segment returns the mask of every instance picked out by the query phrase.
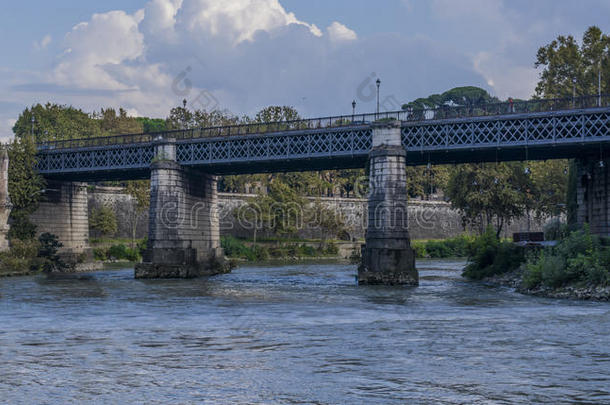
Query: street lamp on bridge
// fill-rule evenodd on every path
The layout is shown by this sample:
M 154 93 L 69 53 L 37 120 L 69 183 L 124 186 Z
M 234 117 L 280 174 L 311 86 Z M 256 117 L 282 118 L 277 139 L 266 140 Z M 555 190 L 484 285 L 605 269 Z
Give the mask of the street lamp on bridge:
M 352 106 L 352 122 L 354 122 L 355 110 L 356 105 L 356 101 L 354 99 L 351 104 Z
M 377 99 L 376 114 L 376 118 L 378 117 L 379 113 L 379 94 L 380 84 L 381 82 L 379 78 L 378 77 L 376 81 L 377 91 Z

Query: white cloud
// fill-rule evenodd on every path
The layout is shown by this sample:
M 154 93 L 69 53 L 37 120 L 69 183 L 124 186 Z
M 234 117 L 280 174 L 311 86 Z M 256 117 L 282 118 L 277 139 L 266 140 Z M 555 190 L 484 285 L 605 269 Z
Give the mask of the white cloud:
M 205 0 L 184 0 L 178 12 L 178 22 L 187 31 L 193 34 L 209 35 L 228 40 L 234 45 L 247 40 L 253 40 L 255 34 L 260 31 L 265 31 L 269 32 L 292 24 L 306 26 L 314 36 L 322 36 L 320 30 L 314 25 L 298 20 L 294 14 L 286 12 L 278 0 L 237 0 L 227 1 Z
M 352 40 L 356 40 L 357 36 L 356 32 L 350 29 L 344 25 L 336 21 L 335 21 L 326 29 L 329 35 L 331 40 L 336 41 Z
M 531 62 L 534 52 L 526 57 L 527 63 L 521 58 L 516 57 L 515 49 L 527 50 L 531 46 L 530 33 L 539 29 L 544 22 L 528 25 L 528 18 L 521 13 L 516 13 L 511 8 L 507 7 L 507 2 L 502 0 L 462 0 L 458 2 L 451 0 L 432 0 L 431 7 L 434 15 L 446 24 L 449 31 L 458 32 L 458 37 L 467 53 L 471 57 L 473 69 L 482 75 L 494 94 L 501 98 L 514 97 L 529 98 L 532 94 L 535 85 L 537 74 Z
M 494 89 L 496 94 L 504 98 L 512 97 L 529 98 L 536 84 L 538 77 L 538 73 L 530 66 L 522 66 L 516 65 L 502 55 L 494 55 L 488 52 L 480 52 L 474 58 L 473 64 L 476 71 L 480 73 L 485 79 L 490 87 Z
M 51 35 L 47 34 L 39 41 L 36 41 L 34 44 L 34 48 L 38 50 L 40 50 L 44 49 L 52 42 L 52 38 Z
M 89 111 L 108 106 L 125 108 L 132 115 L 163 117 L 186 97 L 190 106 L 209 109 L 215 107 L 225 108 L 237 114 L 251 114 L 268 105 L 277 104 L 293 105 L 305 116 L 327 115 L 351 112 L 351 100 L 356 99 L 358 112 L 374 111 L 374 100 L 357 94 L 357 88 L 368 88 L 365 82 L 373 73 L 382 80 L 382 104 L 398 108 L 403 101 L 464 84 L 484 85 L 484 81 L 464 55 L 424 37 L 408 37 L 396 34 L 379 34 L 362 38 L 339 21 L 333 22 L 323 33 L 313 24 L 301 20 L 283 8 L 277 0 L 150 0 L 143 9 L 131 14 L 121 11 L 94 14 L 90 20 L 78 24 L 65 36 L 62 50 L 52 71 L 38 84 L 29 81 L 16 93 L 23 105 L 48 101 L 71 104 Z M 381 42 L 392 46 L 378 46 Z
M 131 62 L 141 57 L 144 51 L 144 43 L 143 36 L 138 29 L 138 23 L 142 20 L 144 12 L 140 11 L 130 15 L 122 11 L 113 11 L 106 13 L 93 15 L 90 21 L 77 24 L 66 36 L 64 41 L 65 51 L 54 71 L 51 80 L 57 84 L 87 88 L 118 90 L 126 90 L 132 88 L 132 84 L 120 82 L 108 72 L 107 68 Z

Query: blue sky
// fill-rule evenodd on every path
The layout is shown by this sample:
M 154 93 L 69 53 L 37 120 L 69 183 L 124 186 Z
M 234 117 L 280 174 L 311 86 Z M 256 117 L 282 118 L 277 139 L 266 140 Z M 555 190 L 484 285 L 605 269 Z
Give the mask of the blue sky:
M 497 97 L 530 97 L 538 75 L 533 65 L 537 48 L 561 34 L 581 35 L 588 26 L 597 25 L 610 32 L 610 2 L 606 0 L 386 0 L 382 1 L 346 0 L 109 0 L 102 2 L 67 0 L 25 0 L 4 5 L 0 18 L 0 44 L 3 56 L 0 60 L 0 139 L 11 138 L 11 125 L 24 107 L 49 101 L 70 104 L 90 112 L 108 106 L 127 108 L 131 114 L 162 117 L 185 97 L 193 108 L 223 108 L 238 114 L 251 114 L 268 104 L 292 104 L 305 116 L 350 113 L 352 100 L 356 98 L 358 111 L 372 111 L 375 107 L 368 88 L 378 76 L 382 81 L 383 108 L 392 109 L 406 101 L 466 84 L 484 87 Z

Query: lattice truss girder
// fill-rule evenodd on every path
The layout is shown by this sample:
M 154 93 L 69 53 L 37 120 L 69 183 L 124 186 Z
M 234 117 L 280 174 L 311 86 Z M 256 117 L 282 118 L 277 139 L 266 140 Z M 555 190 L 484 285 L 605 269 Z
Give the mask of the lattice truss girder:
M 339 156 L 355 154 L 366 154 L 370 150 L 372 133 L 370 129 L 366 128 L 348 129 L 325 131 L 317 131 L 310 133 L 273 135 L 269 136 L 250 136 L 219 139 L 209 139 L 191 140 L 178 143 L 176 151 L 178 163 L 186 165 L 224 163 L 231 162 L 266 161 Z
M 598 112 L 597 113 L 565 114 L 554 114 L 546 116 L 538 114 L 527 117 L 522 116 L 514 118 L 458 120 L 454 122 L 447 121 L 432 123 L 423 123 L 419 125 L 406 125 L 402 127 L 402 144 L 408 150 L 426 150 L 471 148 L 506 146 L 515 146 L 537 144 L 553 144 L 570 142 L 597 141 L 603 137 L 610 137 L 610 112 Z
M 451 121 L 408 123 L 402 126 L 402 143 L 407 150 L 428 150 L 530 145 L 535 144 L 554 144 L 574 142 L 598 142 L 602 138 L 610 138 L 610 112 L 598 112 L 533 114 L 529 117 L 522 115 L 513 117 L 460 119 Z M 370 152 L 372 132 L 370 128 L 360 126 L 279 134 L 254 135 L 219 138 L 180 140 L 176 146 L 177 159 L 181 164 L 190 165 L 256 161 L 266 161 L 359 155 Z M 48 150 L 39 152 L 39 168 L 42 173 L 64 173 L 84 171 L 148 168 L 154 156 L 152 144 L 133 144 L 128 145 L 59 150 Z
M 47 151 L 38 154 L 38 167 L 41 173 L 56 173 L 82 171 L 100 171 L 122 169 L 139 169 L 149 167 L 154 155 L 153 150 L 153 146 L 149 144 L 136 144 L 132 145 L 123 145 L 119 147 L 114 146 L 103 148 L 76 150 L 72 149 L 68 150 Z

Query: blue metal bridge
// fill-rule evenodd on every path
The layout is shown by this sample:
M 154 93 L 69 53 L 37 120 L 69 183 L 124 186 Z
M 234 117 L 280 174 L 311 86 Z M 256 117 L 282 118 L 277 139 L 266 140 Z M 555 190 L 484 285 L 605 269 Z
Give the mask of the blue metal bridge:
M 401 121 L 402 143 L 407 152 L 407 165 L 494 161 L 531 160 L 607 155 L 610 150 L 610 96 L 587 97 L 503 103 L 461 107 L 442 107 L 434 109 L 409 109 L 400 111 L 321 118 L 283 122 L 247 124 L 143 134 L 46 142 L 38 145 L 38 169 L 45 177 L 81 181 L 148 178 L 150 165 L 154 158 L 154 142 L 160 138 L 176 139 L 176 159 L 181 165 L 199 168 L 209 173 L 230 174 L 351 168 L 364 167 L 371 148 L 372 134 L 371 123 L 380 120 L 395 119 Z

